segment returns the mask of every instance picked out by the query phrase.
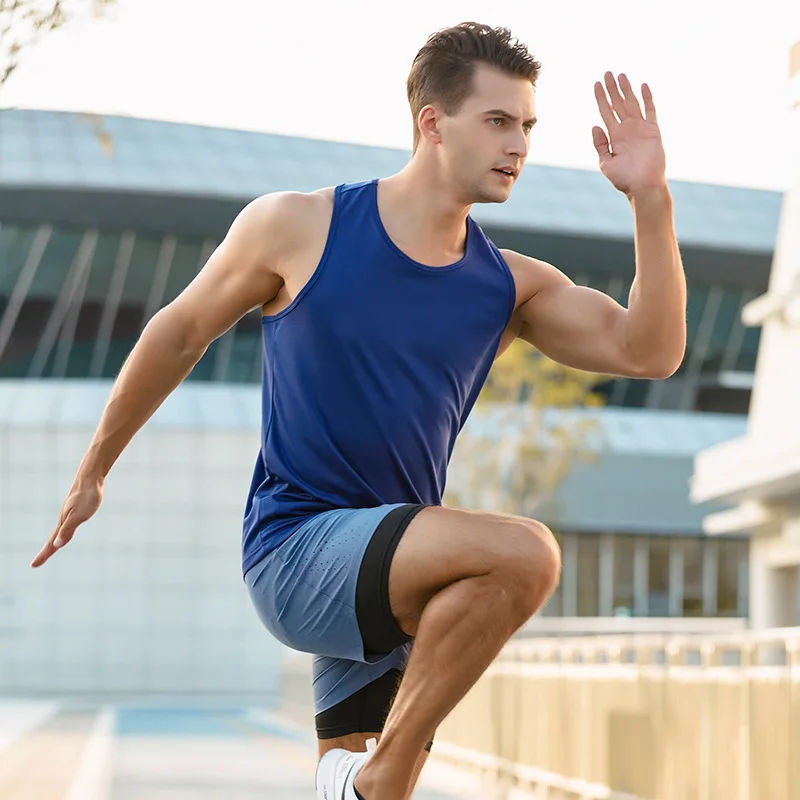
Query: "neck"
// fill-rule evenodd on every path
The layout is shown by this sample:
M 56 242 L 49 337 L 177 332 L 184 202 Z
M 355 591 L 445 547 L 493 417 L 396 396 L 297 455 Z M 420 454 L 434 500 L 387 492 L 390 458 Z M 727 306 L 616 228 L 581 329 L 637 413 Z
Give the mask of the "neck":
M 466 219 L 472 207 L 458 199 L 453 188 L 442 175 L 438 164 L 425 164 L 418 153 L 400 172 L 380 181 L 382 211 L 391 221 L 392 226 L 405 240 L 415 242 L 422 248 L 435 252 L 451 253 L 463 249 L 466 232 Z

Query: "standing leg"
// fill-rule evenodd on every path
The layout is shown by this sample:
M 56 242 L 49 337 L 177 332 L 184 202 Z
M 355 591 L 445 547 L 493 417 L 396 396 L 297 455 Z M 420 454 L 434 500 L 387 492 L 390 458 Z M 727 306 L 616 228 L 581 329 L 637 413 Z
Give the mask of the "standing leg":
M 439 724 L 474 685 L 512 635 L 549 598 L 558 583 L 561 559 L 553 535 L 542 525 L 528 519 L 440 508 L 428 508 L 419 513 L 408 526 L 393 558 L 390 577 L 390 600 L 399 626 L 415 640 L 410 660 L 376 752 L 359 772 L 354 785 L 365 800 L 404 800 L 413 791 L 416 766 L 421 752 Z

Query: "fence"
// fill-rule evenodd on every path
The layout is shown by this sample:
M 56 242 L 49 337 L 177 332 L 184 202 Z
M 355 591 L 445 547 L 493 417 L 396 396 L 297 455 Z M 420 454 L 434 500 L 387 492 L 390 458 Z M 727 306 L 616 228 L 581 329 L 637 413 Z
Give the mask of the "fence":
M 513 641 L 437 732 L 435 751 L 438 758 L 480 773 L 498 798 L 522 794 L 548 800 L 582 798 L 617 800 L 800 800 L 800 628 L 712 635 L 607 636 Z

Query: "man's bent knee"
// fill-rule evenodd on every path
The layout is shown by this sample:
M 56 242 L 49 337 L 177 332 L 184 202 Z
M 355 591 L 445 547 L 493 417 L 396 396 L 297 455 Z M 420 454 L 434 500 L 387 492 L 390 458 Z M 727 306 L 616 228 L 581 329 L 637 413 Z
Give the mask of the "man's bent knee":
M 514 535 L 509 538 L 508 545 L 501 564 L 497 567 L 497 577 L 504 587 L 514 594 L 516 607 L 525 621 L 547 601 L 555 590 L 560 579 L 561 569 L 561 560 L 560 549 L 551 531 L 543 524 L 538 521 L 520 518 Z

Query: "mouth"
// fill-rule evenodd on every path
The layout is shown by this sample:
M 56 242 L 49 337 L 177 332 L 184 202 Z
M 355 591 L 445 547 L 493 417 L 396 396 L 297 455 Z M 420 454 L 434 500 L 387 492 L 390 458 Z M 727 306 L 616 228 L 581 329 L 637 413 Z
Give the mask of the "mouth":
M 509 167 L 503 168 L 496 168 L 492 170 L 506 179 L 512 181 L 516 178 L 517 174 L 517 170 L 513 168 Z

